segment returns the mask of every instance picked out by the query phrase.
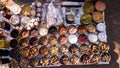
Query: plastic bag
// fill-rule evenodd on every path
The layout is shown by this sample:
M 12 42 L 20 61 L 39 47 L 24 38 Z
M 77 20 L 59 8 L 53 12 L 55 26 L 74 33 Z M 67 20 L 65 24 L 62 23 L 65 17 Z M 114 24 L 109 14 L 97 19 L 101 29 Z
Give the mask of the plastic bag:
M 53 25 L 61 25 L 59 24 L 63 23 L 63 19 L 61 11 L 60 6 L 57 6 L 54 2 L 53 0 L 48 6 L 47 9 L 48 10 L 46 14 L 46 19 L 47 25 L 46 23 L 47 27 L 49 27 Z

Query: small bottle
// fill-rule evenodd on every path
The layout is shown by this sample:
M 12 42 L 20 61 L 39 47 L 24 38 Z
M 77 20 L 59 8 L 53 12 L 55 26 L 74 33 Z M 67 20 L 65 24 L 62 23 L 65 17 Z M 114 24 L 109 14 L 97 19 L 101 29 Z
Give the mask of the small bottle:
M 0 28 L 4 28 L 5 26 L 5 22 L 1 21 L 0 22 Z
M 9 31 L 11 28 L 10 24 L 6 22 L 5 23 L 4 21 L 5 25 L 4 29 Z
M 8 56 L 9 55 L 9 51 L 8 50 L 4 50 L 0 49 L 0 56 Z
M 0 4 L 0 10 L 4 9 L 5 6 L 2 4 Z
M 13 40 L 10 40 L 10 47 L 15 48 L 17 47 L 18 43 L 19 42 L 15 39 L 11 39 Z
M 0 10 L 4 11 L 6 13 L 10 12 L 10 11 L 4 4 L 0 4 Z
M 15 29 L 13 30 L 12 30 L 10 34 L 11 34 L 11 37 L 16 38 L 19 36 L 19 31 Z

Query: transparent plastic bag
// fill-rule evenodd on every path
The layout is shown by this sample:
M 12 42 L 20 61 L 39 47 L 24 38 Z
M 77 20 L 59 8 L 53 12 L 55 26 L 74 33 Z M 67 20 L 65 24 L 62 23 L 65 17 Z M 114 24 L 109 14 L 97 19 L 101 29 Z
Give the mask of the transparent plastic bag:
M 53 25 L 61 25 L 59 24 L 63 23 L 63 19 L 61 11 L 61 9 L 60 5 L 55 5 L 57 4 L 53 1 L 51 1 L 51 4 L 50 2 L 47 8 L 46 19 L 46 23 L 47 27 L 49 27 Z

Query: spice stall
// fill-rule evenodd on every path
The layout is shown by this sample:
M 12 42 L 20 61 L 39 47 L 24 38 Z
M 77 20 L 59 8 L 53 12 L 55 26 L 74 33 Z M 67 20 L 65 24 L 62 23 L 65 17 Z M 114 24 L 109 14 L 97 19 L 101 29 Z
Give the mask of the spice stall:
M 107 38 L 105 20 L 105 15 L 104 10 L 105 12 L 106 7 L 105 3 L 103 1 L 99 1 L 93 2 L 92 1 L 78 2 L 64 1 L 58 2 L 54 0 L 49 3 L 45 3 L 43 4 L 38 0 L 37 0 L 29 4 L 25 4 L 21 6 L 20 6 L 15 3 L 12 4 L 15 4 L 11 6 L 7 6 L 1 2 L 0 7 L 0 60 L 1 64 L 4 64 L 11 68 L 17 68 L 22 67 L 20 68 L 35 67 L 49 67 L 65 65 L 82 65 L 103 64 L 109 64 L 110 59 L 111 61 L 111 57 L 108 52 L 110 48 L 109 44 L 107 42 Z

